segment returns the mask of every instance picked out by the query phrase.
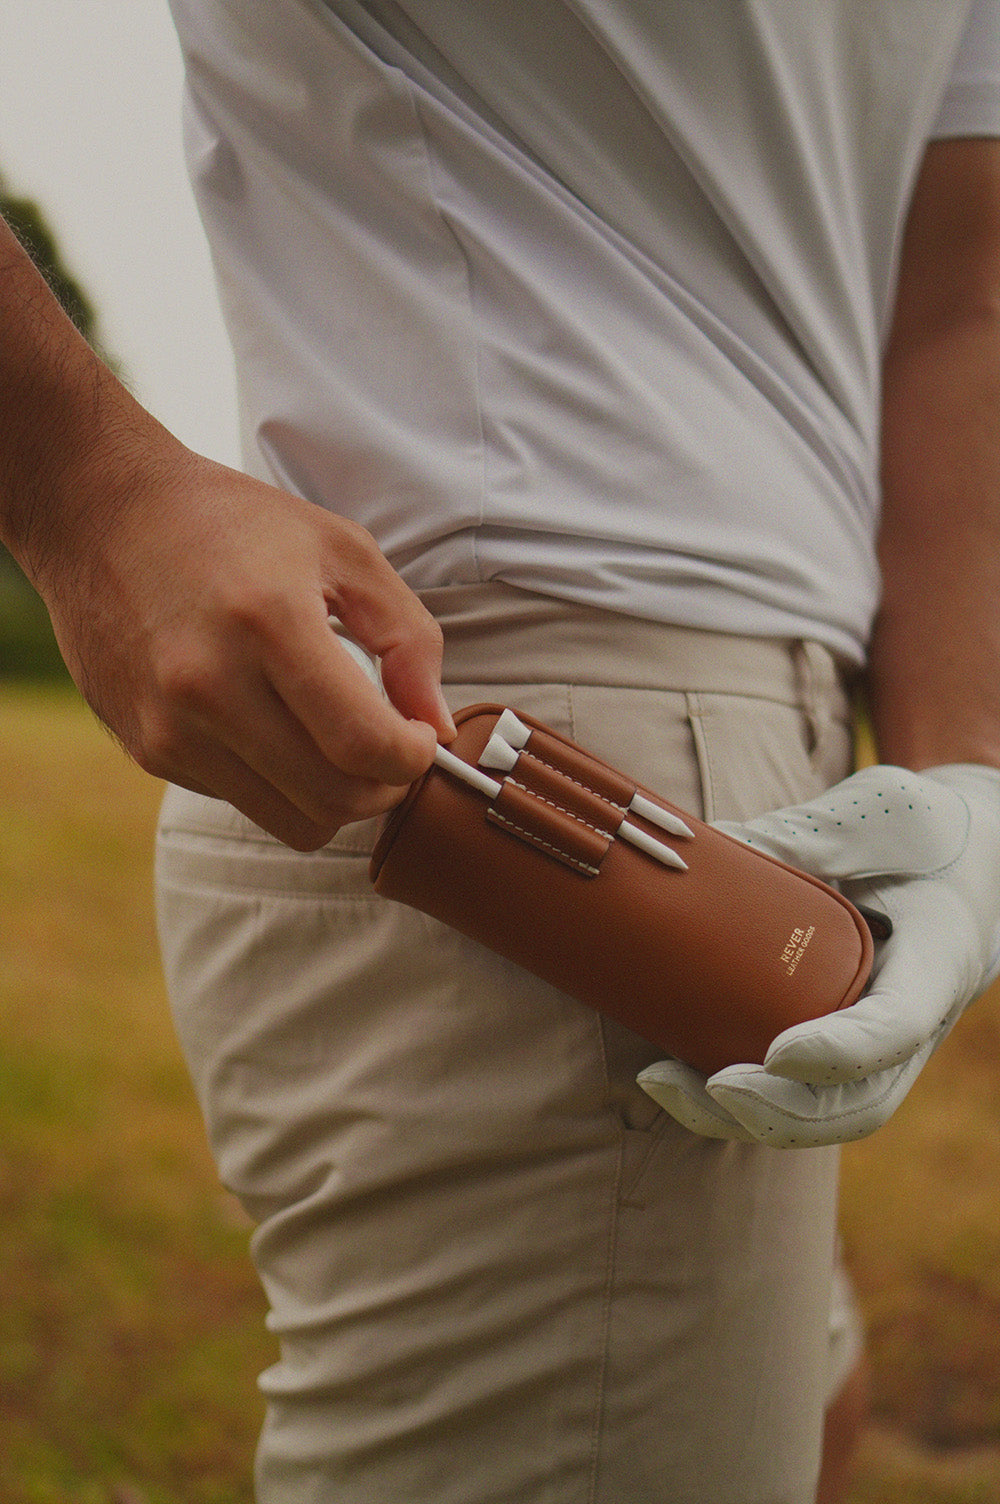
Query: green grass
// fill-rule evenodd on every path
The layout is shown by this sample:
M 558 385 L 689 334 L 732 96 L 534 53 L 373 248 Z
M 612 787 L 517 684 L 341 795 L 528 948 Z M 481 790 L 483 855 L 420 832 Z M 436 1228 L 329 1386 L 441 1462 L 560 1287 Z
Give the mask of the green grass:
M 160 789 L 127 761 L 69 690 L 0 685 L 0 1145 L 0 1504 L 249 1504 L 253 1448 L 262 1413 L 255 1376 L 276 1355 L 263 1326 L 264 1305 L 246 1253 L 249 1228 L 235 1204 L 218 1186 L 171 1026 L 157 963 L 151 896 L 152 840 Z M 886 1129 L 846 1153 L 843 1200 L 844 1234 L 871 1331 L 876 1411 L 850 1504 L 1000 1504 L 1000 995 L 971 1010 Z
M 68 683 L 68 675 L 59 652 L 47 611 L 41 600 L 6 550 L 0 545 L 0 680 L 43 681 Z
M 151 899 L 151 845 L 160 790 L 129 763 L 70 692 L 7 687 L 0 691 L 0 1205 L 4 1234 L 0 1246 L 0 1504 L 245 1504 L 251 1495 L 252 1454 L 262 1412 L 254 1377 L 275 1355 L 263 1327 L 263 1300 L 246 1256 L 248 1225 L 217 1182 L 170 1022 L 157 963 Z

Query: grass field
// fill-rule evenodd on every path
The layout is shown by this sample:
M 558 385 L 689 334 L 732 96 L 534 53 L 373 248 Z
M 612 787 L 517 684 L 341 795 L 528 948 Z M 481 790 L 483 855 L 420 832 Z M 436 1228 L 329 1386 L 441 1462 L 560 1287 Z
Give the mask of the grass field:
M 156 959 L 151 900 L 151 846 L 159 789 L 127 762 L 70 693 L 0 686 L 0 1343 L 0 1504 L 249 1504 L 253 1445 L 262 1412 L 254 1377 L 275 1355 L 263 1325 L 263 1303 L 246 1256 L 248 1226 L 215 1179 L 171 1028 Z M 864 1447 L 852 1504 L 1000 1504 L 1000 996 L 995 993 L 968 1014 L 889 1126 L 845 1156 L 843 1231 L 870 1328 L 876 1420 Z

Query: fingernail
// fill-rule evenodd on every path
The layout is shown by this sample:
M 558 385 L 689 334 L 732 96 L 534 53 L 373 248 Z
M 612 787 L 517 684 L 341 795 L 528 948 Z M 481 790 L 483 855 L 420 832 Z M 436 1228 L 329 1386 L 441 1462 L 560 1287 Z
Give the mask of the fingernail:
M 440 708 L 442 723 L 446 732 L 446 737 L 449 741 L 457 735 L 457 728 L 440 687 L 437 692 L 438 703 Z

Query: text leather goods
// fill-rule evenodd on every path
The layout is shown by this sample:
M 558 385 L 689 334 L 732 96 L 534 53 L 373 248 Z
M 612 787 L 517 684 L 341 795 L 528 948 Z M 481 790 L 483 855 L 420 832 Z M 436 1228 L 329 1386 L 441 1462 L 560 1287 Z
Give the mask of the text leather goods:
M 873 959 L 872 935 L 859 911 L 831 887 L 765 856 L 669 804 L 527 714 L 516 713 L 524 744 L 510 752 L 509 771 L 490 774 L 500 789 L 494 798 L 434 765 L 390 815 L 372 855 L 371 876 L 377 891 L 439 919 L 643 1036 L 663 1052 L 708 1073 L 737 1062 L 760 1063 L 773 1038 L 788 1026 L 845 1007 L 857 999 L 867 982 Z M 506 708 L 475 704 L 457 714 L 458 735 L 447 750 L 477 769 Z M 688 833 L 672 835 L 640 813 L 644 798 Z M 665 847 L 670 866 L 633 843 L 644 836 Z

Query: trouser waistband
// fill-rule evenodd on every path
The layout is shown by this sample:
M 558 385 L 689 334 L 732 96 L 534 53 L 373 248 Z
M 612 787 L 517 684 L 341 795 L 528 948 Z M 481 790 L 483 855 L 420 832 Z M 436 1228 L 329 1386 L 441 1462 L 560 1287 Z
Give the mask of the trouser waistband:
M 847 714 L 848 698 L 844 670 L 829 650 L 818 643 L 795 639 L 746 637 L 662 623 L 548 597 L 499 583 L 438 587 L 420 592 L 422 601 L 442 627 L 445 641 L 443 675 L 446 684 L 556 683 L 746 695 L 807 708 L 818 703 Z

